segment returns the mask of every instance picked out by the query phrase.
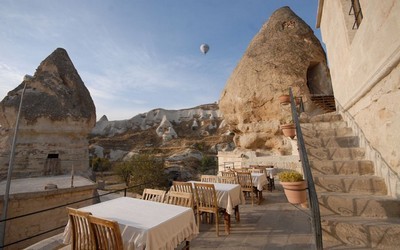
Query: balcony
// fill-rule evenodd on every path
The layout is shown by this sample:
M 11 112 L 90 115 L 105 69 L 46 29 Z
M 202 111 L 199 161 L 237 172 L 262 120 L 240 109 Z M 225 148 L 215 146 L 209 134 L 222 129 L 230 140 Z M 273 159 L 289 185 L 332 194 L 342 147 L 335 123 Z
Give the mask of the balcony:
M 315 248 L 314 237 L 312 231 L 308 214 L 310 210 L 295 206 L 288 203 L 281 187 L 278 182 L 275 190 L 271 191 L 263 190 L 263 199 L 260 205 L 256 205 L 252 206 L 249 200 L 246 205 L 240 205 L 240 223 L 231 218 L 231 232 L 228 236 L 222 231 L 218 238 L 215 233 L 215 224 L 200 224 L 200 232 L 198 236 L 190 242 L 190 249 L 201 249 L 205 248 L 214 249 L 284 249 L 311 249 Z M 27 248 L 28 250 L 39 249 L 70 249 L 70 246 L 66 246 L 62 244 L 62 233 L 37 243 Z M 100 199 L 105 200 L 123 196 L 123 194 L 114 194 L 105 196 Z M 223 227 L 223 222 L 220 220 L 220 227 Z

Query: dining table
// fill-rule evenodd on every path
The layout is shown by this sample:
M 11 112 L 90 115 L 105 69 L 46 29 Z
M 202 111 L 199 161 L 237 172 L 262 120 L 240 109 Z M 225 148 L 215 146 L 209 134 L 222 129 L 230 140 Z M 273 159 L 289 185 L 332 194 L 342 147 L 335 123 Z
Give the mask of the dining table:
M 224 210 L 224 217 L 225 231 L 228 235 L 230 232 L 230 226 L 231 228 L 230 217 L 231 215 L 235 215 L 236 221 L 240 221 L 239 204 L 245 204 L 245 200 L 243 192 L 241 190 L 241 186 L 238 184 L 213 183 L 207 182 L 210 184 L 214 184 L 215 189 L 217 198 L 218 207 L 223 208 Z M 194 183 L 206 183 L 206 182 L 194 181 L 188 181 L 193 184 L 194 189 Z
M 268 181 L 266 177 L 265 173 L 251 173 L 251 174 L 253 185 L 256 189 L 258 201 L 258 204 L 260 204 L 263 199 L 262 190 L 263 192 L 264 187 L 268 185 Z
M 124 249 L 132 250 L 135 249 L 174 249 L 184 241 L 188 244 L 190 240 L 196 237 L 199 232 L 192 208 L 133 198 L 127 197 L 121 197 L 114 199 L 88 206 L 79 208 L 79 210 L 91 212 L 93 216 L 114 220 L 118 222 L 122 236 Z M 68 223 L 64 231 L 64 243 L 68 244 L 72 241 L 70 223 Z

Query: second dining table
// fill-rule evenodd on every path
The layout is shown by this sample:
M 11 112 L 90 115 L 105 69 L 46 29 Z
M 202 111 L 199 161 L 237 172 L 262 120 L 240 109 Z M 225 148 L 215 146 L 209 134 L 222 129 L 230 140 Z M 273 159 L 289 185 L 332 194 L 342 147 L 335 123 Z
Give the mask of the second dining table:
M 225 209 L 225 217 L 224 215 L 225 223 L 225 231 L 228 235 L 230 232 L 230 216 L 235 215 L 236 221 L 240 221 L 239 208 L 239 204 L 244 204 L 245 200 L 243 193 L 239 184 L 235 184 L 213 183 L 209 183 L 214 185 L 216 192 L 218 207 Z M 203 183 L 198 181 L 188 181 L 191 183 Z

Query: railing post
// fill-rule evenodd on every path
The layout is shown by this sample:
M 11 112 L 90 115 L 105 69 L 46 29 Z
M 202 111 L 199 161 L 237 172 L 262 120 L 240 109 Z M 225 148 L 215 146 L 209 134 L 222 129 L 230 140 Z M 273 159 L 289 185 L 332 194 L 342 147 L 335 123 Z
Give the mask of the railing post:
M 3 206 L 0 225 L 0 248 L 2 249 L 4 245 L 6 229 L 6 222 L 8 210 L 9 194 L 10 190 L 10 186 L 12 177 L 12 173 L 14 164 L 15 152 L 19 123 L 20 115 L 22 107 L 23 99 L 27 84 L 32 78 L 32 76 L 26 75 L 25 74 L 24 81 L 24 85 L 19 105 L 18 112 L 16 120 L 15 129 L 13 137 L 12 145 L 9 162 L 7 177 L 6 188 L 4 196 Z

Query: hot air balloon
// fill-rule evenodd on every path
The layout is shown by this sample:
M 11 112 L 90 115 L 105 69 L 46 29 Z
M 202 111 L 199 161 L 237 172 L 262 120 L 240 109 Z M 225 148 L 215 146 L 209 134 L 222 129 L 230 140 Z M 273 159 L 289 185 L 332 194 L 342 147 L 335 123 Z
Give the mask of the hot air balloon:
M 204 43 L 200 45 L 200 50 L 204 55 L 208 52 L 209 48 L 209 45 Z

